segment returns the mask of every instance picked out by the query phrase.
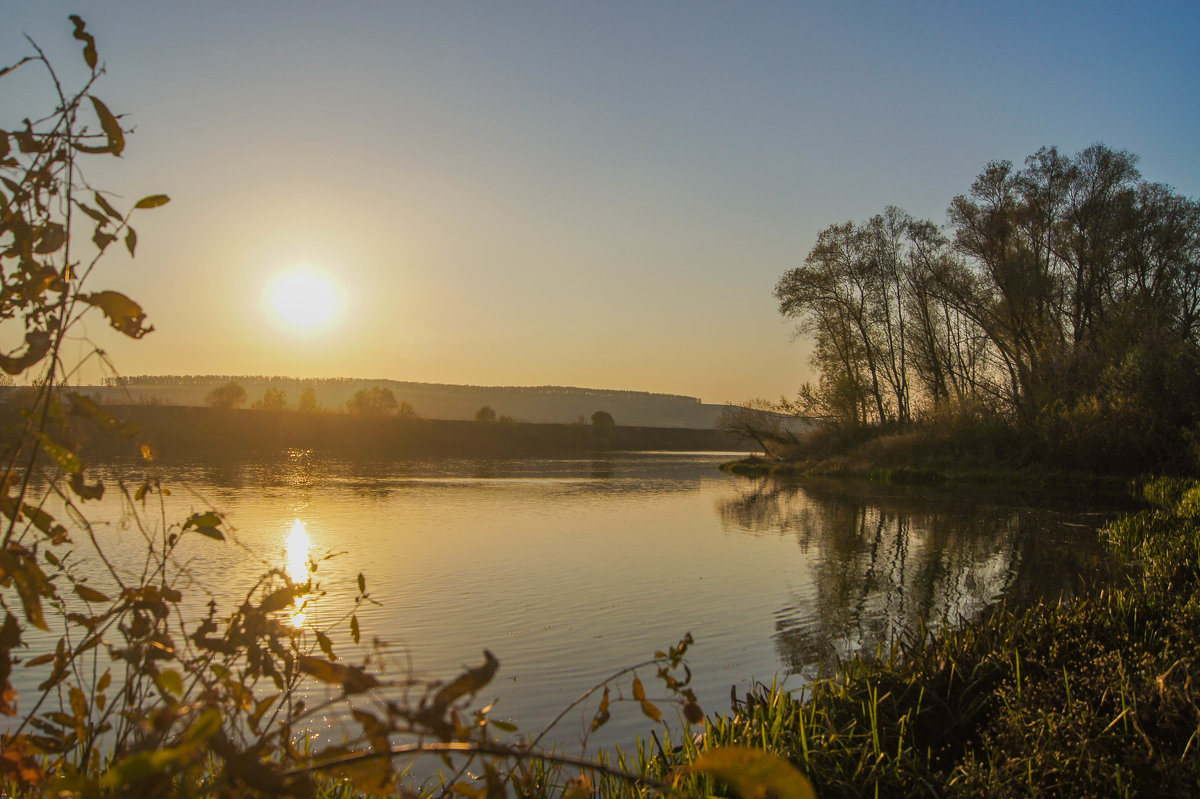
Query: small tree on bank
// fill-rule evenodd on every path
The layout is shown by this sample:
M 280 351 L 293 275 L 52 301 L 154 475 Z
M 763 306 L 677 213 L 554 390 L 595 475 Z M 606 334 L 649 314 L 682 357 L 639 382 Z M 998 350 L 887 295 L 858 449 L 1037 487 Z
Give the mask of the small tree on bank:
M 615 420 L 611 414 L 602 410 L 598 410 L 592 414 L 591 419 L 592 425 L 598 430 L 610 430 L 615 427 Z
M 413 406 L 406 401 L 398 402 L 394 394 L 390 389 L 378 386 L 361 389 L 346 403 L 348 411 L 352 414 L 371 417 L 392 416 L 412 417 L 416 415 Z
M 489 406 L 485 405 L 478 410 L 475 415 L 475 420 L 478 422 L 492 422 L 496 421 L 496 412 Z
M 298 410 L 304 412 L 313 412 L 319 410 L 320 406 L 316 396 L 315 389 L 311 386 L 306 386 L 300 393 L 297 405 Z
M 272 388 L 268 388 L 264 393 L 263 397 L 252 404 L 251 408 L 262 410 L 281 410 L 287 408 L 287 401 L 285 392 L 281 389 Z
M 206 403 L 211 407 L 221 409 L 236 409 L 245 403 L 247 396 L 245 389 L 237 382 L 232 380 L 211 390 L 206 396 Z

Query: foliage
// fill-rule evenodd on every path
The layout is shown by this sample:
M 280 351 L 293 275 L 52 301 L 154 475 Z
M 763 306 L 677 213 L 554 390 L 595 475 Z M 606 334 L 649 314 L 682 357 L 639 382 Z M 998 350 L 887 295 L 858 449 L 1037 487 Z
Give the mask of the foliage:
M 253 403 L 251 407 L 255 409 L 268 410 L 281 410 L 287 407 L 287 400 L 286 395 L 282 389 L 273 388 L 269 388 L 265 390 L 263 397 Z
M 496 413 L 490 406 L 484 405 L 475 413 L 475 421 L 480 422 L 492 422 L 496 421 Z
M 818 383 L 804 386 L 797 401 L 805 413 L 843 426 L 905 424 L 947 404 L 985 407 L 1051 462 L 1140 469 L 1179 468 L 1186 435 L 1200 417 L 1200 203 L 1142 179 L 1133 155 L 1096 144 L 1070 157 L 1047 147 L 1028 157 L 1022 170 L 1003 160 L 990 163 L 967 192 L 952 199 L 945 231 L 891 207 L 866 222 L 835 224 L 822 231 L 803 265 L 783 274 L 774 291 L 782 313 L 813 337 Z
M 247 395 L 243 386 L 235 381 L 231 381 L 216 387 L 206 395 L 206 402 L 210 407 L 222 409 L 236 409 L 246 402 Z
M 305 386 L 300 393 L 297 404 L 297 409 L 302 412 L 314 412 L 319 410 L 320 406 L 316 396 L 315 389 L 311 386 Z
M 615 425 L 615 420 L 611 414 L 602 410 L 598 410 L 591 415 L 591 422 L 593 427 L 599 430 L 611 430 Z
M 755 399 L 739 404 L 728 403 L 723 407 L 716 424 L 717 428 L 734 434 L 739 442 L 754 441 L 764 454 L 773 455 L 794 448 L 798 442 L 795 428 L 792 424 L 796 418 L 782 412 L 776 404 L 760 399 Z
M 415 416 L 412 406 L 406 402 L 399 403 L 391 389 L 380 386 L 373 386 L 358 390 L 350 400 L 346 403 L 348 411 L 352 414 L 371 417 L 377 417 L 398 415 L 403 416 Z

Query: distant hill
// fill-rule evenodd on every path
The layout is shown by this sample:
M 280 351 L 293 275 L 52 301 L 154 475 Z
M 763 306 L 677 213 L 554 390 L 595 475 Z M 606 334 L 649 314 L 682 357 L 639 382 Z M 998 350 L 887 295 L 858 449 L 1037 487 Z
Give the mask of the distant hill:
M 541 423 L 570 423 L 582 417 L 589 422 L 594 411 L 607 411 L 619 425 L 712 429 L 723 406 L 703 403 L 696 397 L 645 392 L 553 386 L 473 386 L 346 378 L 310 379 L 239 375 L 165 376 L 142 375 L 110 380 L 106 385 L 81 388 L 104 402 L 161 405 L 201 406 L 212 389 L 233 379 L 245 389 L 249 404 L 262 397 L 267 388 L 282 390 L 293 408 L 303 388 L 312 387 L 322 408 L 344 411 L 346 401 L 362 388 L 380 386 L 392 390 L 398 401 L 409 402 L 419 416 L 434 419 L 461 420 L 474 419 L 476 412 L 486 404 L 499 416 L 507 416 L 517 421 Z

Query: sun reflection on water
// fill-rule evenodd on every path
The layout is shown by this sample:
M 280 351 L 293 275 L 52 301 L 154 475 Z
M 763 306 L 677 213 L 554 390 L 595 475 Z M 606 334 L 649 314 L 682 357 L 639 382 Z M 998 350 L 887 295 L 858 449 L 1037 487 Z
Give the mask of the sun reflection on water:
M 301 520 L 296 519 L 289 530 L 285 543 L 286 573 L 294 583 L 303 583 L 308 581 L 310 576 L 311 548 L 311 540 L 305 525 Z M 297 599 L 294 604 L 295 610 L 290 620 L 292 626 L 297 628 L 304 627 L 306 620 L 305 607 L 312 595 L 307 595 Z

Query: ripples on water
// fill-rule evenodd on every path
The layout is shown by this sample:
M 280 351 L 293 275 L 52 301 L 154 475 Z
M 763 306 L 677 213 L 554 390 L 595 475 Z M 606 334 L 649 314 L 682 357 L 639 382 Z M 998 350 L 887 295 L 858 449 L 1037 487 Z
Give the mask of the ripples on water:
M 917 626 L 970 618 L 1001 596 L 1024 602 L 1069 592 L 1101 563 L 1094 529 L 1102 517 L 967 498 L 820 481 L 789 483 L 731 477 L 715 468 L 729 453 L 631 453 L 591 459 L 369 463 L 320 459 L 304 451 L 273 462 L 180 466 L 160 475 L 172 494 L 140 511 L 148 535 L 212 507 L 225 514 L 234 534 L 224 545 L 198 536 L 179 549 L 180 562 L 190 575 L 190 610 L 199 614 L 211 598 L 227 613 L 238 605 L 255 578 L 268 568 L 287 569 L 294 579 L 313 560 L 320 589 L 294 610 L 294 624 L 326 629 L 344 655 L 352 650 L 345 615 L 358 591 L 356 576 L 363 572 L 375 604 L 359 610 L 364 642 L 376 638 L 392 670 L 446 678 L 490 648 L 501 660 L 501 672 L 479 704 L 500 698 L 495 713 L 533 733 L 592 684 L 692 632 L 697 642 L 689 657 L 701 703 L 708 712 L 725 710 L 730 690 L 786 673 L 795 688 L 836 657 L 880 645 Z M 121 569 L 137 572 L 141 531 L 110 493 L 91 515 Z M 635 708 L 618 707 L 601 743 L 628 740 L 649 728 Z M 565 747 L 578 740 L 593 708 L 567 720 L 555 736 Z

